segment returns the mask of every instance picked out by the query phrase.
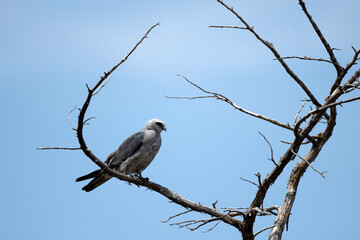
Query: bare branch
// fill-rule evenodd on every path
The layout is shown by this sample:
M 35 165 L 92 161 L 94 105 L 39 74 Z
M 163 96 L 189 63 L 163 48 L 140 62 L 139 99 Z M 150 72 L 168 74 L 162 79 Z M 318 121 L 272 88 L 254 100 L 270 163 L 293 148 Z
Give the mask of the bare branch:
M 171 99 L 185 99 L 192 100 L 196 99 L 209 98 L 217 98 L 214 96 L 203 96 L 187 97 L 178 97 L 168 96 L 164 95 L 164 97 Z
M 324 106 L 318 109 L 326 108 L 329 108 L 333 106 L 340 105 L 346 103 L 352 102 L 358 100 L 360 100 L 360 96 L 352 98 L 351 99 L 343 100 L 329 104 Z
M 360 69 L 358 69 L 350 79 L 344 84 L 344 89 L 342 90 L 348 90 L 346 89 L 350 88 L 351 84 L 353 84 L 355 82 L 359 81 L 360 73 Z
M 162 223 L 166 223 L 170 221 L 172 219 L 188 213 L 194 211 L 192 210 L 188 210 L 183 212 L 182 212 L 178 214 L 171 216 L 165 221 L 161 221 Z
M 323 111 L 331 107 L 333 107 L 337 105 L 340 105 L 345 103 L 352 102 L 358 100 L 360 100 L 360 96 L 345 100 L 344 100 L 328 104 L 321 107 L 313 110 L 309 112 L 303 117 L 298 121 L 294 128 L 294 132 L 297 137 L 298 135 L 298 130 L 301 124 L 302 123 L 308 118 L 312 115 L 319 112 Z
M 358 57 L 360 53 L 360 50 L 356 51 L 353 47 L 353 49 L 355 52 L 355 53 L 352 60 L 350 61 L 342 72 L 337 78 L 334 83 L 332 87 L 331 86 L 330 94 L 335 91 L 335 90 L 341 83 L 343 79 L 348 72 L 356 63 L 359 59 Z
M 334 54 L 332 49 L 328 43 L 323 35 L 315 22 L 312 17 L 307 10 L 307 9 L 304 2 L 301 0 L 299 0 L 299 3 L 301 7 L 311 24 L 313 28 L 317 34 L 325 48 L 328 53 L 330 57 L 331 61 L 335 68 L 338 76 L 342 73 L 343 69 L 338 62 Z
M 257 184 L 249 180 L 245 179 L 241 177 L 238 177 L 242 180 L 248 182 L 260 188 L 261 187 Z
M 262 186 L 261 179 L 261 175 L 258 171 L 258 173 L 253 174 L 256 176 L 257 176 L 259 185 L 259 188 L 262 189 L 263 187 Z
M 184 99 L 191 99 L 189 100 L 200 98 L 213 98 L 226 102 L 232 106 L 236 109 L 244 113 L 252 116 L 266 121 L 286 129 L 294 131 L 293 130 L 293 128 L 288 124 L 281 123 L 277 121 L 262 115 L 254 113 L 243 108 L 237 105 L 232 101 L 228 98 L 221 94 L 209 91 L 206 90 L 194 83 L 185 77 L 179 74 L 174 74 L 182 78 L 190 84 L 194 86 L 203 92 L 210 95 L 210 96 L 189 97 L 169 97 L 167 98 Z
M 95 119 L 95 117 L 89 117 L 89 118 L 85 120 L 83 124 L 86 125 L 88 125 L 88 121 L 93 120 L 91 119 Z
M 38 147 L 37 150 L 81 150 L 81 148 L 76 148 L 60 147 Z
M 306 98 L 305 98 L 302 105 L 301 106 L 295 117 L 293 122 L 293 126 L 295 126 L 295 124 L 300 113 L 304 107 L 307 100 Z
M 281 64 L 287 73 L 291 76 L 310 98 L 314 105 L 318 106 L 322 106 L 321 105 L 312 93 L 307 87 L 300 79 L 291 69 L 285 62 L 272 44 L 269 42 L 263 39 L 258 33 L 254 31 L 254 28 L 249 25 L 232 7 L 230 7 L 220 0 L 217 0 L 218 2 L 231 12 L 245 25 L 247 30 L 249 31 L 272 52 L 275 57 Z
M 359 89 L 360 89 L 360 83 L 357 79 L 357 82 L 353 84 L 347 84 L 345 85 L 346 89 L 346 90 L 343 92 L 348 93 L 354 90 Z
M 216 204 L 218 203 L 218 200 L 217 200 L 213 203 L 212 204 L 213 208 L 217 209 L 216 208 Z
M 212 231 L 216 226 L 217 228 L 217 226 L 220 222 L 219 220 L 215 225 L 203 233 L 211 232 L 209 231 Z
M 99 87 L 97 91 L 93 93 L 93 97 L 94 96 L 108 83 L 112 77 L 112 75 L 110 75 L 106 81 Z
M 332 65 L 332 62 L 328 60 L 320 58 L 313 58 L 305 56 L 304 57 L 294 56 L 289 56 L 287 57 L 282 57 L 279 59 L 298 59 L 302 60 L 317 61 L 331 63 Z M 276 58 L 275 58 L 274 60 L 280 60 Z
M 75 130 L 76 132 L 77 127 L 73 124 L 70 118 L 70 114 L 75 110 L 77 106 L 75 106 L 67 115 L 67 119 L 69 123 L 73 126 L 73 130 Z
M 291 145 L 293 143 L 291 142 L 286 141 L 284 140 L 279 141 L 282 142 L 282 143 Z M 306 141 L 301 144 L 304 145 L 311 143 L 311 141 Z
M 278 166 L 273 157 L 273 149 L 270 143 L 264 135 L 259 131 L 258 133 L 261 135 L 268 144 L 270 148 L 271 154 L 271 158 L 269 159 L 268 157 L 268 160 L 272 161 L 276 166 Z
M 221 208 L 219 209 L 224 209 L 226 211 L 243 210 L 247 210 L 249 208 L 239 207 L 227 207 L 225 208 Z
M 194 231 L 205 225 L 214 221 L 218 221 L 216 222 L 219 223 L 219 219 L 218 219 L 212 218 L 214 219 L 204 220 L 200 220 L 197 222 L 202 222 L 202 221 L 204 222 L 193 228 L 189 227 L 188 228 L 189 230 Z M 207 232 L 211 231 L 213 228 L 217 226 L 217 224 L 215 224 L 215 226 L 211 228 L 206 231 L 204 231 L 204 233 Z
M 269 226 L 261 230 L 254 234 L 254 238 L 255 237 L 259 234 L 269 229 L 271 229 L 276 225 L 271 225 L 273 226 Z
M 293 152 L 294 154 L 302 160 L 306 162 L 314 171 L 318 173 L 324 178 L 325 178 L 324 173 L 329 172 L 327 171 L 323 171 L 321 172 L 312 166 L 308 161 L 297 154 L 298 153 Z
M 211 219 L 203 220 L 188 220 L 174 223 L 168 224 L 171 226 L 177 226 L 180 228 L 187 227 L 190 231 L 194 231 L 207 224 L 216 221 L 218 222 L 222 219 L 216 218 L 209 218 Z M 219 224 L 217 223 L 216 225 L 206 231 L 207 232 L 211 231 L 214 228 Z M 194 227 L 190 227 L 188 226 L 195 225 L 198 224 L 198 225 Z
M 279 207 L 277 206 L 271 206 L 271 207 L 260 209 L 259 207 L 255 207 L 251 209 L 248 209 L 249 212 L 256 212 L 259 216 L 263 216 L 276 215 L 273 211 L 274 210 L 278 210 Z
M 246 27 L 232 26 L 223 26 L 219 25 L 221 26 L 217 25 L 211 25 L 207 27 L 214 28 L 225 28 L 238 29 L 247 30 L 247 29 Z

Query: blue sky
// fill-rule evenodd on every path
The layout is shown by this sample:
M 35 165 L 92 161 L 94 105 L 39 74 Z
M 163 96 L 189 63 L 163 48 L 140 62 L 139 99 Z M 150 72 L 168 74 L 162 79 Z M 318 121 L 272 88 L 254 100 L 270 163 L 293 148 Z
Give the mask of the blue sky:
M 2 91 L 0 95 L 2 132 L 1 139 L 2 172 L 0 179 L 2 194 L 0 201 L 0 238 L 9 240 L 26 239 L 109 239 L 113 238 L 142 239 L 218 239 L 222 237 L 238 240 L 241 236 L 237 230 L 222 223 L 210 233 L 201 233 L 211 226 L 195 232 L 170 226 L 160 221 L 184 210 L 156 193 L 115 180 L 110 181 L 91 193 L 80 191 L 84 183 L 75 183 L 76 178 L 97 168 L 79 151 L 37 151 L 36 147 L 51 146 L 78 147 L 76 137 L 65 116 L 75 105 L 81 106 L 86 96 L 85 83 L 93 85 L 104 71 L 108 70 L 123 57 L 153 24 L 161 22 L 130 58 L 114 73 L 110 82 L 93 100 L 87 115 L 96 117 L 84 131 L 88 145 L 99 158 L 104 159 L 130 135 L 142 128 L 143 124 L 151 118 L 159 118 L 166 122 L 169 131 L 163 133 L 163 146 L 153 162 L 142 174 L 193 201 L 208 205 L 218 200 L 218 207 L 247 207 L 256 190 L 254 186 L 240 180 L 239 177 L 255 180 L 254 173 L 259 172 L 264 176 L 272 169 L 268 147 L 257 131 L 262 132 L 272 144 L 277 160 L 288 147 L 279 141 L 294 139 L 291 132 L 242 114 L 224 103 L 209 99 L 192 101 L 167 99 L 163 96 L 194 96 L 202 94 L 172 73 L 180 73 L 208 90 L 222 93 L 246 109 L 269 116 L 282 122 L 292 122 L 305 94 L 286 74 L 267 49 L 246 32 L 226 29 L 211 29 L 207 25 L 239 25 L 239 21 L 215 1 L 48 1 L 0 0 L 0 82 Z M 360 200 L 357 178 L 359 166 L 359 103 L 355 102 L 338 109 L 339 115 L 334 133 L 314 164 L 317 169 L 329 171 L 324 179 L 309 168 L 302 180 L 290 219 L 289 232 L 283 233 L 286 239 L 328 239 L 351 238 L 357 237 L 358 217 L 351 211 Z M 283 56 L 306 56 L 328 58 L 326 53 L 296 1 L 275 0 L 271 1 L 228 1 L 266 40 L 271 41 Z M 360 48 L 359 13 L 360 4 L 357 0 L 335 1 L 320 0 L 306 5 L 331 45 L 342 50 L 335 53 L 343 66 L 352 58 L 352 46 Z M 334 68 L 326 63 L 290 61 L 287 62 L 322 102 L 335 76 Z M 286 182 L 294 161 L 270 190 L 264 205 L 281 205 L 286 193 Z M 273 217 L 262 217 L 256 222 L 255 231 L 272 224 Z M 177 220 L 207 217 L 194 214 Z M 266 240 L 268 231 L 258 236 Z M 77 113 L 70 116 L 76 122 Z

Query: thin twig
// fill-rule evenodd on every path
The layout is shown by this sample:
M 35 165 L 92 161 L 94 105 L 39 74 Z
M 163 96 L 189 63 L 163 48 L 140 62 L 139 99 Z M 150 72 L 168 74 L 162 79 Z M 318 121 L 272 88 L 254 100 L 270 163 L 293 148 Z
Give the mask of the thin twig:
M 69 123 L 73 126 L 73 130 L 75 130 L 76 132 L 77 127 L 73 124 L 70 118 L 70 114 L 75 110 L 77 106 L 75 106 L 67 115 L 67 119 Z
M 252 181 L 245 179 L 241 177 L 238 177 L 242 180 L 248 182 L 260 188 L 260 186 Z
M 220 221 L 217 219 L 211 219 L 207 221 L 205 219 L 204 222 L 195 227 L 191 228 L 192 227 L 187 227 L 190 231 L 194 231 L 207 224 L 214 221 Z M 199 220 L 199 222 L 201 221 L 203 220 Z M 207 231 L 202 232 L 204 233 Z M 194 224 L 196 224 L 195 222 Z
M 112 75 L 110 75 L 107 80 L 103 83 L 104 84 L 100 86 L 97 91 L 93 93 L 93 97 L 94 96 L 108 83 L 112 77 Z
M 247 30 L 247 29 L 246 27 L 232 26 L 215 25 L 211 25 L 207 27 L 214 28 L 225 28 L 238 29 Z
M 325 171 L 321 172 L 311 165 L 312 164 L 305 159 L 300 156 L 295 152 L 293 151 L 294 154 L 302 160 L 306 162 L 314 171 L 318 173 L 324 178 L 325 178 L 324 173 L 328 172 L 329 171 Z
M 331 107 L 342 104 L 352 102 L 358 100 L 360 100 L 360 96 L 349 99 L 340 101 L 325 105 L 319 108 L 313 110 L 309 112 L 298 121 L 295 126 L 294 129 L 295 136 L 299 135 L 298 134 L 298 130 L 302 122 L 303 122 L 312 115 L 318 112 L 323 111 Z M 360 71 L 359 69 L 359 73 L 360 75 Z
M 216 221 L 220 221 L 221 219 L 221 217 L 215 217 L 217 218 L 212 218 L 205 220 L 188 220 L 174 223 L 168 224 L 171 226 L 178 226 L 179 228 L 183 228 L 185 227 L 190 230 L 193 231 L 194 231 L 207 224 Z M 198 224 L 198 225 L 194 227 L 190 227 L 188 226 L 195 225 Z M 210 231 L 215 227 L 216 226 L 212 227 Z M 225 214 L 228 215 L 229 213 Z
M 258 173 L 253 174 L 256 176 L 257 176 L 259 185 L 259 188 L 262 189 L 261 176 L 261 175 L 258 171 Z
M 268 160 L 272 161 L 276 166 L 278 166 L 273 157 L 273 149 L 270 143 L 264 135 L 259 131 L 258 133 L 261 135 L 268 144 L 270 148 L 271 154 L 271 158 L 269 159 L 268 157 Z
M 171 216 L 165 221 L 161 221 L 162 223 L 166 223 L 170 221 L 172 219 L 180 216 L 184 214 L 186 214 L 193 211 L 194 210 L 187 210 L 189 211 L 182 212 L 178 214 Z
M 352 60 L 350 61 L 340 75 L 338 76 L 333 85 L 331 88 L 330 93 L 332 93 L 338 87 L 339 87 L 343 79 L 348 72 L 356 63 L 359 59 L 358 57 L 360 54 L 360 50 L 358 50 L 356 51 L 354 47 L 353 49 L 355 52 L 355 53 Z
M 224 207 L 226 208 L 221 208 L 219 209 L 223 209 L 227 211 L 233 211 L 234 209 L 241 210 L 246 210 L 249 208 L 239 207 Z
M 304 107 L 307 100 L 306 97 L 303 101 L 303 103 L 300 108 L 296 114 L 296 115 L 293 122 L 293 126 L 295 126 L 295 124 L 300 113 Z
M 269 226 L 261 230 L 254 234 L 254 238 L 259 234 L 269 229 L 271 229 L 276 225 L 271 225 L 273 226 Z
M 188 99 L 190 100 L 200 98 L 213 98 L 226 102 L 232 106 L 236 109 L 244 113 L 249 115 L 266 121 L 286 129 L 293 131 L 293 129 L 289 124 L 285 124 L 272 119 L 267 117 L 247 110 L 237 105 L 232 101 L 228 98 L 221 94 L 214 92 L 208 91 L 199 86 L 188 79 L 184 76 L 180 74 L 174 74 L 182 78 L 190 84 L 203 92 L 210 95 L 208 96 L 186 97 L 172 97 L 164 96 L 168 98 L 179 99 Z
M 333 106 L 340 105 L 346 103 L 352 102 L 358 100 L 360 100 L 360 96 L 352 98 L 351 99 L 343 100 L 329 104 L 324 106 L 318 109 L 325 108 L 329 108 Z
M 40 150 L 81 150 L 81 148 L 76 148 L 60 147 L 39 147 L 35 149 Z
M 213 208 L 217 209 L 216 208 L 216 204 L 218 203 L 218 200 L 217 200 L 213 203 L 212 204 Z
M 97 117 L 89 117 L 89 118 L 85 120 L 83 124 L 86 125 L 88 125 L 88 121 L 89 121 L 96 118 Z
M 164 97 L 165 97 L 169 99 L 183 99 L 192 100 L 196 99 L 211 98 L 217 98 L 214 96 L 203 96 L 187 97 L 177 97 L 164 95 Z
M 284 140 L 280 140 L 280 142 L 290 145 L 293 143 L 291 142 L 289 142 Z M 310 141 L 305 141 L 307 142 L 303 142 L 302 145 L 308 144 L 312 142 Z
M 217 221 L 217 223 L 212 227 L 206 231 L 202 232 L 205 233 L 212 231 L 216 226 L 217 228 L 217 226 L 220 222 L 221 221 Z
M 298 59 L 302 60 L 317 61 L 331 63 L 332 65 L 332 62 L 328 60 L 320 58 L 313 58 L 305 56 L 304 57 L 294 56 L 288 56 L 286 57 L 282 57 L 279 59 Z M 280 60 L 276 58 L 275 58 L 274 60 Z

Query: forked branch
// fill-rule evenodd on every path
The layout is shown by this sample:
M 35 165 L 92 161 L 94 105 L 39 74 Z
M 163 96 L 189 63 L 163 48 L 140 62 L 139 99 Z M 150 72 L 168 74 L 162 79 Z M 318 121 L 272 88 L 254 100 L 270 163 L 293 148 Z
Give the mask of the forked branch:
M 312 17 L 307 10 L 307 9 L 303 0 L 299 0 L 299 3 L 301 7 L 308 19 L 319 38 L 324 46 L 330 57 L 331 61 L 335 68 L 338 76 L 342 73 L 343 69 L 338 62 L 337 59 L 334 54 L 333 49 L 332 49 L 315 22 Z
M 218 2 L 231 12 L 245 25 L 245 29 L 249 31 L 262 43 L 272 52 L 276 59 L 280 62 L 282 66 L 285 70 L 296 82 L 303 90 L 309 97 L 315 106 L 321 106 L 321 105 L 309 89 L 291 69 L 285 62 L 280 55 L 273 45 L 273 44 L 263 39 L 254 29 L 254 27 L 251 27 L 234 9 L 226 4 L 221 0 L 217 0 Z

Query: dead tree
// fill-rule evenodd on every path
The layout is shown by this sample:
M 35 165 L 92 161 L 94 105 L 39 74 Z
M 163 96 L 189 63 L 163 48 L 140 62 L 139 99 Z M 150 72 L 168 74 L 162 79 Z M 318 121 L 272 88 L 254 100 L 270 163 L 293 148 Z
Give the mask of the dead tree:
M 210 217 L 206 219 L 194 219 L 170 223 L 175 226 L 186 227 L 191 230 L 196 230 L 208 224 L 213 223 L 211 230 L 221 222 L 227 223 L 240 231 L 244 240 L 251 240 L 266 230 L 271 229 L 269 240 L 281 239 L 284 228 L 289 218 L 295 199 L 300 179 L 309 167 L 324 177 L 324 173 L 314 168 L 312 164 L 326 143 L 332 135 L 337 120 L 337 109 L 339 105 L 359 100 L 360 96 L 346 99 L 347 94 L 360 89 L 360 69 L 355 70 L 354 74 L 349 76 L 349 70 L 353 68 L 359 59 L 360 51 L 352 47 L 355 53 L 346 66 L 341 66 L 336 57 L 334 50 L 329 44 L 314 20 L 308 11 L 304 2 L 299 0 L 299 4 L 329 56 L 329 59 L 293 56 L 281 56 L 272 43 L 262 38 L 246 20 L 236 11 L 221 0 L 217 0 L 221 5 L 241 22 L 243 26 L 208 26 L 212 28 L 227 28 L 238 29 L 247 31 L 268 48 L 292 80 L 296 82 L 306 95 L 306 99 L 298 111 L 292 124 L 284 123 L 263 115 L 255 113 L 243 108 L 222 94 L 206 90 L 183 76 L 178 74 L 182 78 L 205 94 L 204 96 L 186 97 L 167 97 L 169 98 L 186 99 L 213 98 L 227 103 L 241 112 L 268 122 L 276 126 L 292 131 L 294 136 L 293 142 L 288 142 L 289 146 L 280 159 L 274 159 L 272 147 L 266 137 L 260 133 L 271 149 L 271 160 L 274 164 L 273 168 L 263 180 L 260 174 L 255 174 L 257 178 L 257 183 L 249 180 L 242 179 L 257 186 L 257 192 L 248 207 L 242 208 L 224 208 L 218 209 L 215 202 L 209 207 L 189 200 L 161 185 L 150 181 L 143 181 L 115 171 L 107 167 L 88 147 L 83 136 L 83 128 L 91 118 L 85 119 L 86 112 L 92 99 L 105 85 L 109 80 L 112 72 L 127 59 L 158 24 L 153 25 L 127 55 L 117 64 L 102 76 L 93 88 L 86 85 L 88 92 L 87 99 L 79 110 L 77 126 L 69 120 L 77 134 L 77 138 L 80 146 L 76 148 L 59 148 L 47 147 L 38 149 L 52 149 L 81 150 L 92 161 L 110 175 L 123 181 L 150 189 L 162 195 L 175 203 L 183 207 L 187 210 L 171 217 L 166 222 L 172 221 L 176 218 L 191 212 L 197 212 L 205 214 Z M 336 72 L 332 85 L 324 102 L 320 101 L 316 96 L 289 66 L 286 62 L 287 59 L 295 59 L 311 61 L 318 61 L 333 65 Z M 291 160 L 299 159 L 289 177 L 286 193 L 282 206 L 263 207 L 263 203 L 269 189 L 276 181 Z M 271 215 L 276 216 L 272 225 L 254 233 L 253 228 L 257 217 Z M 300 156 L 299 151 L 304 144 L 310 144 L 311 148 L 304 156 Z M 321 123 L 325 123 L 324 131 L 318 132 L 314 131 L 315 127 Z M 305 104 L 311 105 L 312 110 L 302 114 Z M 339 100 L 342 96 L 346 100 Z

